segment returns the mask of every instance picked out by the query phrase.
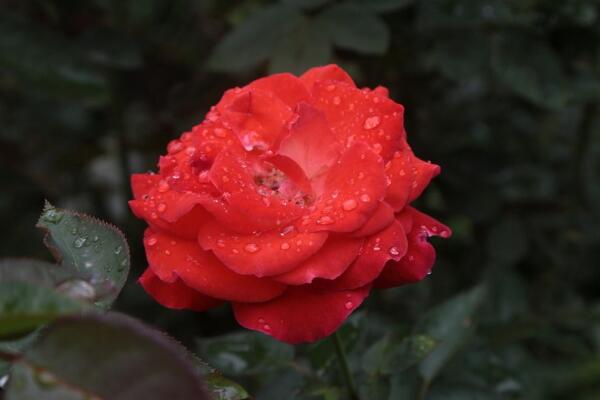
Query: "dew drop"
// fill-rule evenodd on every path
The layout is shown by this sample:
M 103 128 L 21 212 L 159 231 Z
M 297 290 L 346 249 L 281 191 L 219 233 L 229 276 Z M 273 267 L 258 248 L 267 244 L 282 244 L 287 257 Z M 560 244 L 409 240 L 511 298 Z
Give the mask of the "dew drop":
M 357 206 L 357 202 L 353 199 L 348 199 L 342 203 L 342 207 L 345 211 L 349 211 L 354 210 Z
M 254 253 L 260 250 L 258 245 L 253 243 L 248 243 L 244 248 L 245 251 L 249 253 Z
M 360 196 L 360 200 L 363 202 L 367 203 L 371 201 L 371 199 L 369 195 L 368 194 L 364 194 Z
M 380 123 L 380 118 L 377 116 L 373 116 L 365 119 L 363 126 L 364 129 L 368 130 L 376 128 Z
M 146 243 L 147 243 L 147 245 L 151 247 L 152 246 L 156 245 L 157 241 L 158 241 L 156 237 L 152 237 L 148 239 Z
M 283 237 L 293 233 L 295 231 L 295 227 L 292 225 L 291 225 L 284 227 L 280 232 L 280 236 Z
M 83 237 L 78 237 L 74 242 L 74 247 L 76 248 L 80 248 L 84 245 L 87 240 L 87 238 Z
M 171 253 L 169 250 L 165 250 L 164 253 L 164 254 L 168 256 L 172 254 Z
M 182 150 L 184 146 L 183 145 L 179 140 L 174 140 L 170 142 L 167 147 L 167 150 L 169 154 L 173 154 L 178 152 Z
M 382 150 L 382 145 L 380 143 L 376 143 L 373 145 L 373 149 L 376 154 L 380 154 Z
M 218 247 L 223 248 L 225 247 L 225 241 L 221 239 L 218 239 L 216 243 Z
M 189 156 L 193 156 L 195 154 L 196 150 L 196 148 L 192 146 L 190 146 L 186 148 L 185 153 Z
M 215 136 L 222 138 L 225 138 L 226 136 L 226 131 L 224 129 L 220 128 L 217 128 L 214 130 Z
M 316 222 L 317 224 L 324 225 L 329 225 L 333 223 L 334 221 L 331 217 L 327 216 L 322 216 L 324 217 L 320 217 Z
M 281 244 L 280 248 L 283 250 L 288 250 L 290 247 L 289 243 L 285 242 Z
M 165 180 L 160 180 L 158 184 L 158 191 L 162 193 L 163 193 L 169 190 L 170 187 L 167 181 Z
M 331 84 L 327 86 L 326 89 L 328 91 L 333 91 L 335 89 L 335 85 Z
M 339 96 L 335 96 L 333 99 L 333 104 L 335 105 L 339 105 L 341 102 L 341 100 Z
M 391 247 L 389 250 L 390 255 L 394 256 L 398 256 L 400 253 L 399 249 L 396 247 Z
M 269 331 L 271 330 L 271 326 L 268 324 L 264 324 L 263 327 L 264 330 Z
M 353 304 L 351 301 L 349 301 L 345 303 L 345 308 L 348 310 L 352 309 L 354 305 Z
M 166 209 L 166 205 L 165 203 L 161 203 L 157 206 L 157 210 L 160 212 L 164 212 Z

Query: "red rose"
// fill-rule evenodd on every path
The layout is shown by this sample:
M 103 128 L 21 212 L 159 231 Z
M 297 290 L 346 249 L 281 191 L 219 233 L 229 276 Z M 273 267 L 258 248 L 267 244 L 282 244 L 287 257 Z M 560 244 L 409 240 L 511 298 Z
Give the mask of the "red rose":
M 165 306 L 203 311 L 224 302 L 231 302 L 237 321 L 246 328 L 260 331 L 288 343 L 311 342 L 329 335 L 364 301 L 372 287 L 386 288 L 421 280 L 430 272 L 436 253 L 427 240 L 430 235 L 450 236 L 449 228 L 409 206 L 440 171 L 439 166 L 417 159 L 407 143 L 403 123 L 403 107 L 389 99 L 387 88 L 358 89 L 347 73 L 335 65 L 310 69 L 299 78 L 289 74 L 278 74 L 254 81 L 247 86 L 228 90 L 202 123 L 168 144 L 168 154 L 159 159 L 159 174 L 138 174 L 131 177 L 135 200 L 129 202 L 134 213 L 149 224 L 144 240 L 149 267 L 139 280 L 149 294 Z

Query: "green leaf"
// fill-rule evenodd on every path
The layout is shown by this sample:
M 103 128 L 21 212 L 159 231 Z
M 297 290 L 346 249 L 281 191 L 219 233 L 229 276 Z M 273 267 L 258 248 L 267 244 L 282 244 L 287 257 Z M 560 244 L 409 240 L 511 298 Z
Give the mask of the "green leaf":
M 61 316 L 72 314 L 81 311 L 86 305 L 64 295 L 57 293 L 51 289 L 22 282 L 0 282 L 0 338 L 8 338 L 27 333 Z
M 250 397 L 246 390 L 240 385 L 224 377 L 218 373 L 211 373 L 205 376 L 205 382 L 214 399 L 217 400 L 242 400 L 250 398 Z
M 215 70 L 227 72 L 236 72 L 251 68 L 256 66 L 270 57 L 280 38 L 286 35 L 303 15 L 296 8 L 283 4 L 277 4 L 261 9 L 245 19 L 242 23 L 227 34 L 215 48 L 208 62 L 208 66 Z
M 431 353 L 438 343 L 432 338 L 425 335 L 412 335 L 399 340 L 395 340 L 388 336 L 378 341 L 374 344 L 364 353 L 362 366 L 365 372 L 371 375 L 376 375 L 381 373 L 390 375 L 401 372 L 409 368 L 418 363 Z
M 130 263 L 129 249 L 123 234 L 115 227 L 86 215 L 56 208 L 47 203 L 37 225 L 46 231 L 45 243 L 57 259 L 61 266 L 76 271 L 76 275 L 71 282 L 65 282 L 61 290 L 80 295 L 90 290 L 90 284 L 97 305 L 105 308 L 111 305 L 125 284 L 128 275 Z
M 17 259 L 10 258 L 0 260 L 0 283 L 5 282 L 25 282 L 53 289 L 56 285 L 72 276 L 73 272 L 66 268 L 61 267 L 51 263 L 30 259 Z
M 199 352 L 204 360 L 227 375 L 254 374 L 280 367 L 292 361 L 294 353 L 294 346 L 279 342 L 265 335 L 254 332 L 242 332 L 213 338 L 204 338 L 198 341 Z
M 437 346 L 419 365 L 420 374 L 426 382 L 430 382 L 451 357 L 468 339 L 474 329 L 474 314 L 482 303 L 485 297 L 486 291 L 483 286 L 477 286 L 467 292 L 458 295 L 430 310 L 416 326 L 415 331 L 427 334 L 439 342 Z
M 198 374 L 192 364 L 190 355 L 178 344 L 161 333 L 129 317 L 112 313 L 111 314 L 64 318 L 54 323 L 43 332 L 38 340 L 13 366 L 6 392 L 6 400 L 53 399 L 109 399 L 114 400 L 137 399 L 208 399 Z
M 327 64 L 330 60 L 332 51 L 330 39 L 323 34 L 324 30 L 319 21 L 302 17 L 297 23 L 293 30 L 283 37 L 279 41 L 271 58 L 270 69 L 271 72 L 288 72 L 300 74 L 312 67 Z
M 24 349 L 28 347 L 38 338 L 39 330 L 27 335 L 14 340 L 6 341 L 0 341 L 0 351 L 16 354 L 21 353 Z M 10 364 L 8 361 L 4 361 L 0 359 L 0 378 L 9 372 Z
M 389 46 L 389 31 L 384 21 L 378 16 L 372 13 L 367 9 L 358 5 L 345 2 L 334 5 L 328 8 L 320 14 L 317 18 L 320 24 L 326 29 L 334 44 L 342 48 L 356 51 L 363 54 L 382 54 L 386 52 Z
M 560 59 L 548 43 L 528 36 L 506 35 L 501 37 L 492 49 L 492 70 L 499 81 L 516 94 L 540 106 L 553 109 L 561 107 L 568 96 L 563 92 L 564 78 Z

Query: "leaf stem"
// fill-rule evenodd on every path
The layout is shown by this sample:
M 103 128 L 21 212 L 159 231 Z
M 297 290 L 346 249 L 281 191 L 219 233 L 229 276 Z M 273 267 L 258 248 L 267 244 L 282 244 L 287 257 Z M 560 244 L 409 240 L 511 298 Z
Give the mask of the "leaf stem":
M 337 331 L 332 335 L 330 337 L 334 345 L 341 370 L 343 376 L 349 393 L 350 399 L 355 400 L 360 400 L 354 382 L 348 363 L 346 355 L 339 333 Z

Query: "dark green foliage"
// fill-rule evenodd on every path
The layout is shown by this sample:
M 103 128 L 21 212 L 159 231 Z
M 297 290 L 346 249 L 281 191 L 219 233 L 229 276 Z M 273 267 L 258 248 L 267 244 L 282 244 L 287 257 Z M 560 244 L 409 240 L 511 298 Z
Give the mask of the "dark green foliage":
M 349 70 L 360 86 L 386 85 L 395 99 L 405 105 L 408 138 L 417 155 L 441 165 L 443 171 L 415 205 L 452 226 L 454 237 L 446 241 L 434 239 L 439 258 L 431 277 L 416 285 L 375 293 L 341 332 L 360 393 L 368 399 L 595 399 L 600 397 L 600 228 L 600 4 L 594 0 L 541 1 L 491 0 L 261 0 L 211 1 L 6 0 L 0 6 L 0 180 L 1 255 L 43 258 L 48 254 L 32 230 L 45 197 L 60 206 L 96 215 L 123 228 L 132 244 L 132 273 L 116 307 L 172 334 L 191 349 L 199 342 L 200 355 L 259 399 L 347 399 L 330 342 L 289 348 L 259 335 L 238 332 L 228 311 L 218 310 L 200 315 L 159 309 L 134 283 L 146 265 L 141 246 L 142 224 L 134 220 L 127 209 L 129 174 L 153 169 L 167 142 L 198 122 L 225 90 L 273 71 L 300 72 L 312 65 L 335 61 Z M 35 272 L 36 285 L 54 289 L 55 275 Z M 21 352 L 20 341 L 0 343 L 4 352 Z M 67 284 L 61 293 L 82 293 Z M 414 341 L 432 349 L 420 352 Z M 243 388 L 231 396 L 244 397 Z

